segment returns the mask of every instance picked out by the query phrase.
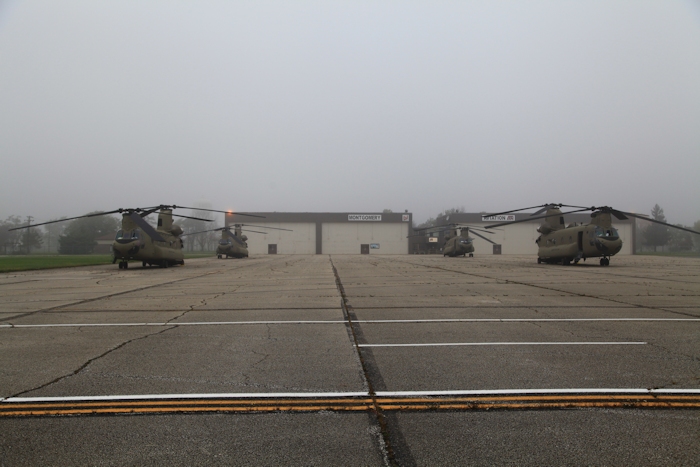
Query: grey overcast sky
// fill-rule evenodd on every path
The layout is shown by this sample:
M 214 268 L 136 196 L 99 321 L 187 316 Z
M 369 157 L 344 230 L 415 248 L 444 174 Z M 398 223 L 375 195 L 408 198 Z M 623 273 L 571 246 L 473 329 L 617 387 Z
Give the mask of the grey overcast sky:
M 316 1 L 0 0 L 0 220 L 10 215 L 34 216 L 36 222 L 93 211 L 161 204 L 192 205 L 206 200 L 215 208 L 249 211 L 411 211 L 418 223 L 446 208 L 463 207 L 469 212 L 499 211 L 552 202 L 585 205 L 606 205 L 647 215 L 658 202 L 670 222 L 690 224 L 700 219 L 700 2 L 687 0 L 513 1 L 361 1 Z

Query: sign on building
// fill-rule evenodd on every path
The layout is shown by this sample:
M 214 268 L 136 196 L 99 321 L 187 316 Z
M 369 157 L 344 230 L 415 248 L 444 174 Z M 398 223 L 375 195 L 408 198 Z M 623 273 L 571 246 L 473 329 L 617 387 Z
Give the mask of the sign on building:
M 381 214 L 371 214 L 373 215 L 366 214 L 349 214 L 348 217 L 348 221 L 379 221 L 383 220 Z
M 514 213 L 509 215 L 505 215 L 487 216 L 482 216 L 482 221 L 488 221 L 507 222 L 514 221 L 515 217 Z

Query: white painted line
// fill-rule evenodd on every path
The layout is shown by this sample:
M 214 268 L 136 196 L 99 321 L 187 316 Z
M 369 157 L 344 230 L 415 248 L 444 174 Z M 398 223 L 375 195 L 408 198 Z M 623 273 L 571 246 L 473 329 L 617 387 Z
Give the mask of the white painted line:
M 346 324 L 346 320 L 298 320 L 294 321 L 282 320 L 272 321 L 237 321 L 215 322 L 148 322 L 126 323 L 77 323 L 55 324 L 0 324 L 0 328 L 36 328 L 59 327 L 116 327 L 139 326 L 197 326 L 220 325 L 268 325 L 291 324 Z M 516 319 L 482 318 L 484 319 L 417 319 L 395 320 L 353 320 L 353 323 L 364 324 L 388 324 L 395 323 L 399 324 L 412 323 L 440 323 L 461 322 L 488 323 L 493 322 L 497 323 L 516 322 L 584 322 L 588 321 L 625 322 L 700 322 L 700 318 L 570 318 L 536 318 L 530 319 L 526 318 Z
M 646 342 L 470 342 L 468 343 L 435 343 L 413 344 L 359 344 L 358 347 L 419 347 L 442 346 L 492 346 L 523 345 L 646 345 Z
M 215 393 L 193 394 L 154 394 L 132 395 L 78 396 L 52 397 L 13 397 L 0 399 L 0 403 L 64 402 L 93 401 L 123 401 L 156 400 L 220 399 L 288 398 L 293 399 L 318 398 L 361 397 L 370 397 L 369 392 L 322 392 L 320 393 Z M 380 391 L 374 394 L 378 397 L 399 397 L 422 396 L 430 397 L 470 395 L 477 396 L 502 395 L 568 394 L 700 394 L 700 389 L 658 389 L 636 388 L 564 388 L 562 389 L 517 389 L 418 391 Z
M 568 322 L 591 321 L 682 321 L 693 321 L 700 322 L 700 318 L 531 318 L 510 319 L 502 318 L 485 318 L 477 319 L 459 318 L 451 319 L 417 319 L 395 320 L 355 320 L 352 322 L 361 323 L 414 323 L 467 322 Z
M 435 391 L 379 391 L 374 394 L 378 397 L 400 397 L 423 396 L 429 397 L 470 395 L 477 396 L 504 395 L 525 395 L 558 394 L 700 394 L 700 389 L 655 389 L 633 388 L 626 389 L 622 388 L 586 388 L 570 389 L 512 389 L 490 390 L 457 390 Z

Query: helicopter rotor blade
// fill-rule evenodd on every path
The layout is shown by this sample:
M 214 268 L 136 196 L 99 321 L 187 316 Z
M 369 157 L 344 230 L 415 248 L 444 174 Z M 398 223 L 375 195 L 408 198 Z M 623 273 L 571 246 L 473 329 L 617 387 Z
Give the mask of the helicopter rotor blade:
M 16 227 L 7 230 L 12 231 L 17 230 L 46 225 L 55 223 L 64 222 L 77 219 L 93 217 L 118 213 L 125 211 L 122 209 L 118 209 L 112 211 L 96 213 L 56 220 L 40 223 L 33 224 L 26 226 Z
M 470 229 L 470 233 L 483 239 L 493 244 L 495 244 L 497 243 L 493 241 L 488 238 L 477 233 Z
M 581 206 L 566 205 L 559 203 L 548 203 L 546 204 L 518 209 L 498 213 L 490 214 L 485 214 L 484 217 L 498 216 L 499 215 L 508 214 L 523 211 L 530 209 L 542 208 L 535 212 L 530 215 L 535 216 L 545 211 L 550 208 L 557 207 L 564 207 L 585 209 L 587 207 Z
M 494 234 L 494 232 L 485 230 L 480 228 L 468 227 L 468 228 L 470 232 L 477 231 L 478 231 L 489 234 Z
M 248 224 L 240 224 L 238 225 L 245 226 L 256 227 L 268 229 L 280 230 L 289 231 L 294 231 L 290 229 L 278 228 L 268 226 L 264 226 Z
M 149 224 L 139 215 L 135 212 L 128 212 L 128 217 L 144 231 L 144 233 L 150 236 L 152 240 L 166 242 L 166 240 Z
M 173 217 L 177 217 L 190 219 L 204 221 L 209 222 L 213 222 L 213 220 L 211 219 L 200 218 L 196 217 L 173 214 L 172 215 Z
M 664 225 L 670 227 L 689 232 L 695 234 L 700 235 L 700 232 L 690 229 L 683 227 L 681 227 L 660 221 L 654 219 L 639 215 L 627 212 L 617 211 L 627 216 L 629 216 L 643 220 Z
M 267 232 L 256 231 L 254 230 L 244 229 L 240 229 L 245 232 L 250 232 L 263 234 L 267 234 Z
M 252 214 L 236 212 L 228 211 L 217 210 L 201 208 L 188 207 L 184 206 L 179 206 L 173 205 L 172 208 L 175 209 L 175 208 L 190 209 L 194 211 L 204 211 L 221 213 L 233 215 L 233 214 L 259 218 L 265 218 L 265 216 L 256 215 Z
M 536 216 L 550 209 L 563 207 L 562 206 L 562 204 L 546 204 L 548 205 L 543 205 L 540 209 L 531 214 L 531 216 Z
M 495 224 L 490 225 L 485 227 L 486 229 L 498 227 L 512 224 L 524 222 L 551 217 L 567 215 L 568 214 L 592 210 L 592 208 L 584 208 L 586 209 L 581 209 L 562 213 L 558 213 L 541 216 L 535 217 L 531 217 L 523 219 L 512 221 Z
M 220 227 L 222 228 L 217 228 L 204 230 L 195 232 L 186 233 L 181 235 L 181 237 L 184 236 L 189 235 L 193 235 L 210 232 L 225 230 L 226 228 L 224 227 Z
M 518 209 L 502 212 L 490 214 L 484 214 L 484 217 L 489 217 L 513 213 L 530 209 L 546 207 L 546 206 L 550 206 L 552 204 L 544 204 L 546 205 L 541 205 L 524 208 Z
M 470 231 L 474 230 L 478 230 L 484 232 L 484 233 L 493 234 L 493 232 L 484 230 L 482 227 L 478 226 L 474 226 L 470 224 L 454 224 L 454 228 L 467 229 Z
M 459 224 L 449 223 L 451 224 L 446 224 L 438 225 L 427 227 L 417 228 L 413 228 L 414 231 L 418 231 L 434 229 L 439 229 L 445 227 L 449 227 L 454 226 Z
M 605 207 L 594 207 L 590 209 L 593 211 L 597 211 L 605 213 L 609 213 L 613 215 L 619 220 L 628 220 L 629 218 L 621 211 L 612 208 L 607 206 L 603 206 Z

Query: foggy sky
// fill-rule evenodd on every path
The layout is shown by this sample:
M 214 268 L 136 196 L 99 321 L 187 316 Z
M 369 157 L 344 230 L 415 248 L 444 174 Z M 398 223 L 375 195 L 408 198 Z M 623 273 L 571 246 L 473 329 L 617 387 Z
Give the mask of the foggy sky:
M 551 202 L 607 206 L 647 214 L 657 202 L 670 222 L 691 224 L 700 218 L 700 3 L 693 1 L 375 1 L 60 1 L 0 1 L 0 220 L 10 215 L 34 216 L 35 222 L 122 207 L 209 202 L 215 208 L 242 211 L 410 211 L 418 223 L 446 208 L 463 207 L 469 212 L 508 210 Z

